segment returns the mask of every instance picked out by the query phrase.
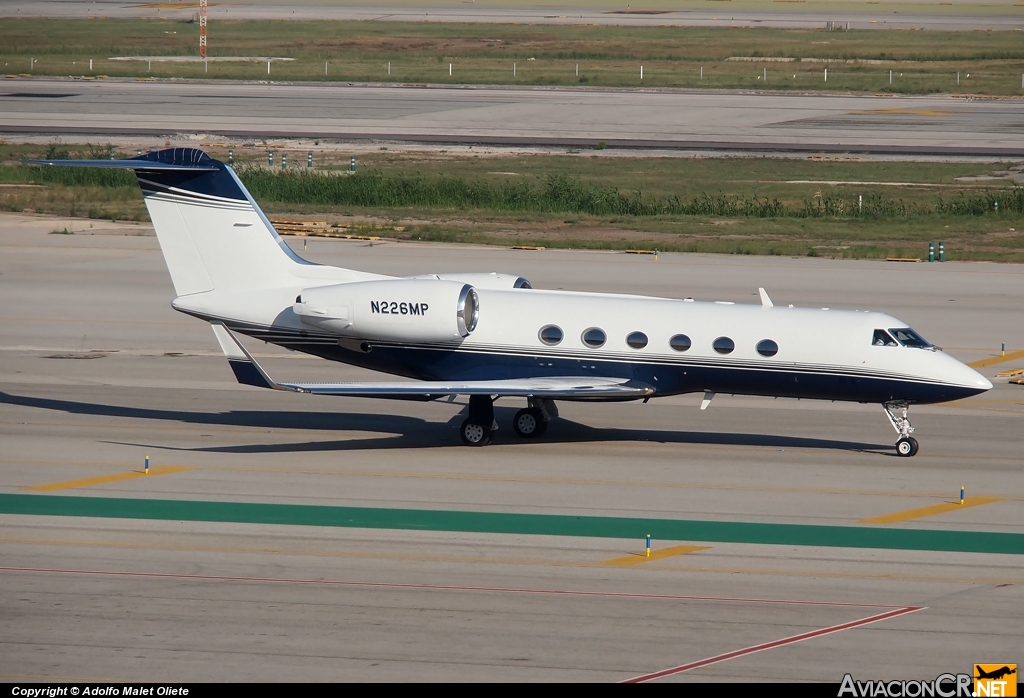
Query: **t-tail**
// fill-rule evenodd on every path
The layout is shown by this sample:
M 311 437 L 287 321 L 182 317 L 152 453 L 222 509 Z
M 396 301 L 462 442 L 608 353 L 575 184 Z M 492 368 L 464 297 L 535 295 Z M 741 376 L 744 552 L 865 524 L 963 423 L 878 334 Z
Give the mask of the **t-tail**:
M 231 167 L 194 148 L 172 148 L 148 153 L 135 158 L 118 160 L 34 160 L 29 163 L 47 166 L 70 166 L 132 169 L 136 174 L 177 295 L 184 296 L 216 290 L 229 291 L 292 285 L 301 268 L 311 264 L 298 256 L 290 249 L 255 202 Z

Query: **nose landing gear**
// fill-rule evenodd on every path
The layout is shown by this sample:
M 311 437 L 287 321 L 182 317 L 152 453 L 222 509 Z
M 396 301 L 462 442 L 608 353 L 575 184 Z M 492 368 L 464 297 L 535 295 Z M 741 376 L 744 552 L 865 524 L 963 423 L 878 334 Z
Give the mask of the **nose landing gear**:
M 891 424 L 900 436 L 896 444 L 896 453 L 902 457 L 911 457 L 917 454 L 919 447 L 918 441 L 910 435 L 914 432 L 914 428 L 910 423 L 908 416 L 909 403 L 902 401 L 893 401 L 882 404 Z

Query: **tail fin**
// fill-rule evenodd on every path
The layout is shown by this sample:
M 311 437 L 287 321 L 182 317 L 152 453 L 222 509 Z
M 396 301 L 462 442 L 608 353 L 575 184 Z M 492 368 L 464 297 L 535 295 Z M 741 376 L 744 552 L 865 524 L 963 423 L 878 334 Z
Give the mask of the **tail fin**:
M 181 296 L 213 290 L 241 290 L 257 287 L 287 286 L 293 281 L 297 265 L 310 264 L 296 255 L 284 242 L 230 167 L 193 148 L 175 148 L 152 152 L 136 158 L 121 160 L 56 160 L 28 161 L 35 164 L 57 166 L 76 166 L 132 169 L 137 177 L 177 295 Z

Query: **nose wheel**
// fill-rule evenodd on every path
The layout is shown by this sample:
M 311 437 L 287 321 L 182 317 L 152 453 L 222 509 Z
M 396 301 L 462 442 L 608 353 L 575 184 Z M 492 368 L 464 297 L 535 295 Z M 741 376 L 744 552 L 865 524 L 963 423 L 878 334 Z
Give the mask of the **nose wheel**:
M 909 457 L 913 456 L 918 452 L 919 446 L 918 441 L 912 437 L 898 439 L 896 446 L 897 454 L 902 457 Z
M 911 457 L 917 454 L 919 447 L 918 441 L 910 435 L 915 431 L 908 418 L 909 403 L 901 401 L 895 401 L 882 404 L 885 410 L 890 422 L 900 437 L 896 443 L 896 453 L 901 457 Z

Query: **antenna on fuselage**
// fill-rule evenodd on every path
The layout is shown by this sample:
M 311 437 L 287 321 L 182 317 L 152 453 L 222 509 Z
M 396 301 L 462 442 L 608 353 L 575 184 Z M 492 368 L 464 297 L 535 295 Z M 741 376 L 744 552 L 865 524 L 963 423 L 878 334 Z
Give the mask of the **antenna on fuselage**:
M 773 307 L 773 303 L 765 289 L 759 286 L 758 290 L 761 301 L 763 307 Z

